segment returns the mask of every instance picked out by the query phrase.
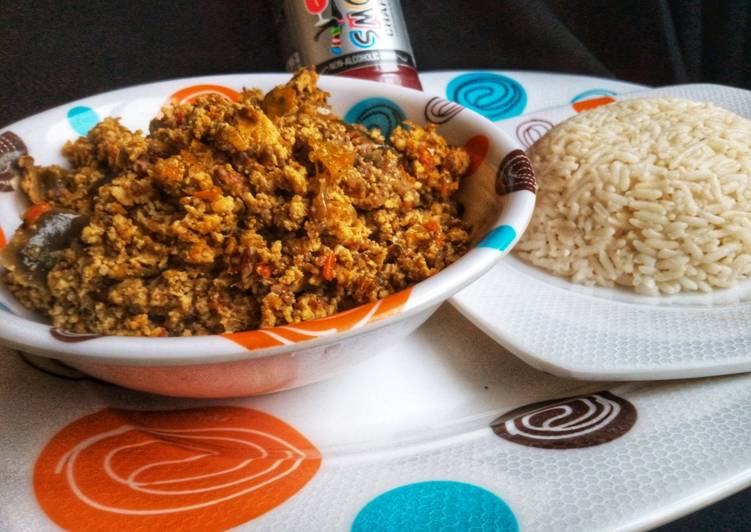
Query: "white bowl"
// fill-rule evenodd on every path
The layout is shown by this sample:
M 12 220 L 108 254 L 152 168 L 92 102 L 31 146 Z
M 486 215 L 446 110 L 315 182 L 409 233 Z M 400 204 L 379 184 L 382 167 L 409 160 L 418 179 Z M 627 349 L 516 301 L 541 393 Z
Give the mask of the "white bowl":
M 0 293 L 0 343 L 15 349 L 59 360 L 88 374 L 130 388 L 174 396 L 207 397 L 245 396 L 282 390 L 321 380 L 371 355 L 410 333 L 429 317 L 443 301 L 485 273 L 511 249 L 526 228 L 534 207 L 534 179 L 529 163 L 518 145 L 488 120 L 470 110 L 425 93 L 390 85 L 340 77 L 321 77 L 319 87 L 331 93 L 330 102 L 335 112 L 349 121 L 362 121 L 387 127 L 403 117 L 421 124 L 431 121 L 439 124 L 439 131 L 453 145 L 470 145 L 477 169 L 464 180 L 458 196 L 464 207 L 464 219 L 471 225 L 473 248 L 454 264 L 430 278 L 385 299 L 320 320 L 263 330 L 193 337 L 162 338 L 74 335 L 55 330 L 19 305 L 4 289 Z M 104 116 L 119 116 L 126 127 L 147 129 L 149 121 L 169 99 L 185 100 L 204 92 L 220 92 L 230 96 L 243 87 L 258 87 L 265 91 L 290 79 L 288 74 L 251 74 L 192 78 L 142 85 L 90 97 L 43 112 L 4 128 L 1 138 L 15 142 L 20 139 L 38 164 L 64 163 L 59 152 L 65 140 L 73 139 Z M 8 239 L 20 223 L 20 215 L 27 205 L 20 192 L 0 192 L 0 229 Z

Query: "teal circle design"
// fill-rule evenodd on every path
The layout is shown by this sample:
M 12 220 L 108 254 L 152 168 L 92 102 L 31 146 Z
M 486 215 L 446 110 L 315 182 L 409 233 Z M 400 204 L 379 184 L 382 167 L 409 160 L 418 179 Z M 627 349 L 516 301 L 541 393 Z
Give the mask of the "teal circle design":
M 514 240 L 517 234 L 514 228 L 508 225 L 502 225 L 491 230 L 478 244 L 477 247 L 485 247 L 497 249 L 501 251 L 505 250 Z
M 101 120 L 96 112 L 96 111 L 89 107 L 83 106 L 77 106 L 70 109 L 67 114 L 67 118 L 72 128 L 80 135 L 85 135 Z
M 451 80 L 447 87 L 447 98 L 475 111 L 493 121 L 497 121 L 517 116 L 523 113 L 527 103 L 527 93 L 521 84 L 512 78 L 498 74 L 492 73 L 475 72 L 461 75 Z
M 573 97 L 570 103 L 575 103 L 579 101 L 591 99 L 599 97 L 609 96 L 613 96 L 617 94 L 616 92 L 611 90 L 598 88 L 587 90 L 580 93 Z
M 489 491 L 471 484 L 451 481 L 429 481 L 402 486 L 386 492 L 373 499 L 358 513 L 352 526 L 352 532 L 388 532 L 396 531 L 425 532 L 434 531 L 515 532 L 519 530 L 517 519 L 507 504 L 497 496 Z
M 0 309 L 13 315 L 15 315 L 15 314 L 8 306 L 1 302 L 0 303 Z
M 344 118 L 344 121 L 349 124 L 358 123 L 369 129 L 378 128 L 387 140 L 390 136 L 392 131 L 406 119 L 404 111 L 394 102 L 385 98 L 369 98 L 359 102 L 349 109 Z

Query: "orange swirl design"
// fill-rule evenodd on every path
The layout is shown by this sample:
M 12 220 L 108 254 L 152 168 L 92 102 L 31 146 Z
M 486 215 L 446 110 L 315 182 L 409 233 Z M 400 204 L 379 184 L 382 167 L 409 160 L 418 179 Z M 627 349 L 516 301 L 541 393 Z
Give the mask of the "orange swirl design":
M 34 473 L 34 488 L 38 501 L 49 517 L 59 526 L 72 530 L 144 529 L 219 530 L 237 526 L 273 509 L 295 494 L 316 474 L 321 462 L 320 453 L 305 437 L 277 418 L 251 409 L 225 406 L 173 411 L 135 411 L 106 409 L 73 422 L 53 437 L 38 458 Z
M 412 289 L 408 288 L 378 301 L 335 314 L 328 317 L 292 325 L 234 333 L 222 335 L 250 350 L 292 344 L 356 329 L 399 313 L 409 298 Z
M 466 176 L 470 176 L 474 174 L 483 162 L 489 150 L 489 139 L 483 135 L 477 135 L 472 137 L 465 143 L 464 147 L 470 158 L 470 165 L 468 170 Z
M 186 87 L 172 94 L 168 99 L 168 103 L 172 104 L 189 103 L 193 103 L 199 97 L 208 94 L 218 94 L 223 96 L 232 101 L 237 101 L 240 95 L 238 91 L 225 86 L 210 84 L 203 84 Z
M 615 102 L 616 100 L 609 96 L 604 96 L 600 97 L 577 101 L 572 104 L 573 109 L 578 113 L 588 110 L 590 110 L 600 106 Z

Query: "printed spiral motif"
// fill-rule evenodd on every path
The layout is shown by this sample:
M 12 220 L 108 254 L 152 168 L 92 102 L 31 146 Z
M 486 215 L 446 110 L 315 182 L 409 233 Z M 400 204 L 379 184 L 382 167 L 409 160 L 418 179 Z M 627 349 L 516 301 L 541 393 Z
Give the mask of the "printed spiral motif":
M 532 404 L 505 414 L 491 423 L 494 433 L 503 439 L 526 446 L 550 449 L 566 449 L 588 447 L 607 443 L 623 435 L 631 429 L 637 418 L 636 409 L 630 402 L 606 391 L 588 395 Z
M 212 84 L 201 84 L 199 85 L 194 85 L 183 88 L 170 95 L 167 101 L 168 104 L 175 104 L 194 103 L 199 97 L 211 94 L 221 95 L 231 101 L 238 101 L 240 96 L 239 92 L 231 88 L 220 85 Z
M 516 81 L 510 78 L 499 74 L 478 72 L 465 74 L 453 79 L 447 87 L 447 93 L 448 99 L 473 110 L 493 121 L 501 120 L 522 114 L 527 102 L 527 96 L 523 87 Z
M 72 423 L 53 438 L 40 455 L 35 468 L 34 487 L 41 506 L 56 523 L 65 529 L 175 529 L 196 528 L 195 522 L 218 529 L 231 528 L 270 510 L 294 494 L 311 479 L 320 465 L 319 453 L 305 438 L 280 420 L 261 412 L 239 407 L 209 407 L 198 409 L 157 412 L 106 409 Z
M 463 107 L 455 103 L 439 97 L 432 97 L 425 106 L 424 114 L 426 121 L 436 124 L 443 124 L 447 122 L 463 110 Z
M 519 141 L 525 148 L 529 148 L 531 146 L 551 129 L 552 129 L 553 125 L 550 121 L 542 119 L 532 118 L 519 124 L 516 129 L 516 136 Z
M 350 124 L 357 123 L 361 124 L 368 129 L 378 128 L 385 138 L 388 139 L 395 128 L 403 122 L 406 118 L 404 111 L 394 102 L 385 98 L 370 98 L 361 101 L 354 105 L 346 114 L 344 118 L 345 122 Z
M 521 190 L 527 190 L 536 194 L 536 182 L 534 172 L 528 158 L 522 150 L 514 150 L 505 157 L 498 169 L 495 186 L 497 195 L 504 195 Z
M 593 109 L 600 106 L 615 102 L 615 92 L 607 89 L 599 89 L 595 88 L 582 92 L 573 97 L 571 101 L 572 107 L 577 113 Z
M 289 345 L 343 332 L 358 329 L 374 322 L 399 313 L 405 305 L 411 294 L 411 287 L 377 301 L 350 309 L 327 317 L 291 325 L 279 326 L 271 328 L 223 334 L 223 336 L 241 345 L 250 350 L 285 345 Z
M 18 158 L 28 153 L 26 146 L 20 138 L 14 133 L 9 131 L 0 134 L 0 192 L 8 192 L 13 190 L 12 180 L 17 174 L 17 166 L 16 162 Z
M 60 341 L 67 343 L 75 343 L 93 339 L 101 337 L 101 335 L 90 333 L 77 333 L 53 327 L 50 331 L 51 336 Z
M 490 143 L 488 137 L 484 135 L 476 135 L 468 139 L 463 148 L 467 151 L 470 158 L 470 164 L 466 176 L 472 176 L 482 164 L 486 157 L 489 149 Z
M 616 92 L 608 89 L 594 88 L 582 92 L 573 97 L 570 102 L 571 104 L 581 101 L 596 98 L 616 96 Z

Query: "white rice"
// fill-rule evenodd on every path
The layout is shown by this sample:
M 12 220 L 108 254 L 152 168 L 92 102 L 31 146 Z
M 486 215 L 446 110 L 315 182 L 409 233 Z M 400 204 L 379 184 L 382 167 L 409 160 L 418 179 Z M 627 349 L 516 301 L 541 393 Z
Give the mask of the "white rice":
M 728 287 L 751 275 L 751 121 L 713 105 L 674 98 L 653 98 L 618 102 L 584 112 L 555 127 L 530 148 L 529 153 L 539 184 L 537 206 L 532 221 L 515 251 L 523 260 L 556 274 L 587 285 L 632 287 L 638 293 L 654 295 Z

